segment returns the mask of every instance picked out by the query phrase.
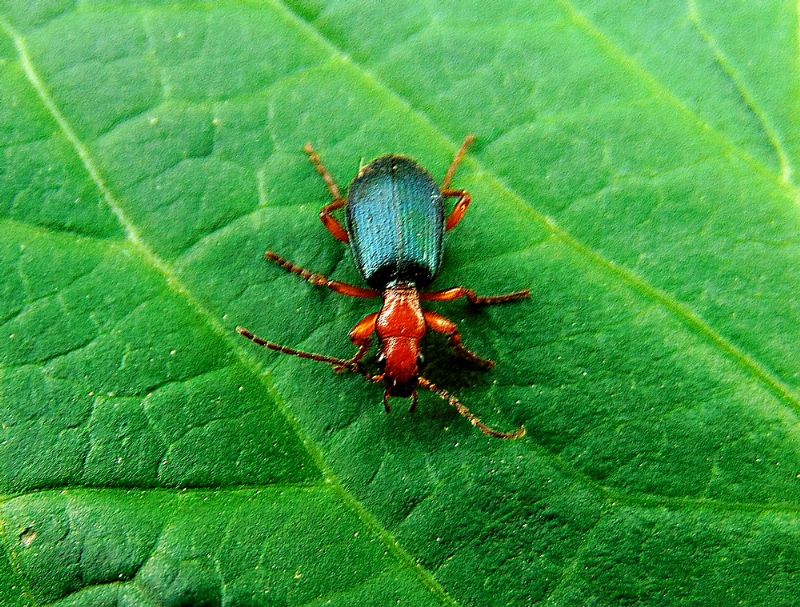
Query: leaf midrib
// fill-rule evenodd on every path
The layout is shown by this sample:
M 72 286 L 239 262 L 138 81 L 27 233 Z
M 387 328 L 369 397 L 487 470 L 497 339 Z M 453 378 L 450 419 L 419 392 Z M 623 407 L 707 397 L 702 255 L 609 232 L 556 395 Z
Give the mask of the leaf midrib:
M 275 388 L 272 382 L 251 356 L 244 355 L 232 336 L 219 322 L 191 293 L 176 276 L 169 264 L 156 255 L 142 238 L 135 224 L 130 220 L 103 178 L 86 147 L 55 103 L 33 64 L 24 38 L 4 19 L 0 18 L 0 27 L 13 42 L 25 75 L 42 103 L 80 159 L 85 169 L 125 232 L 126 238 L 148 264 L 162 275 L 168 287 L 177 295 L 183 299 L 236 356 L 244 367 L 263 385 L 272 398 L 276 407 L 295 433 L 323 475 L 328 486 L 359 519 L 380 538 L 395 557 L 416 573 L 421 582 L 442 604 L 458 605 L 429 571 L 417 562 L 394 537 L 343 485 L 338 477 L 325 461 L 320 448 L 309 436 Z
M 771 370 L 717 331 L 696 312 L 668 293 L 654 286 L 634 272 L 608 258 L 561 227 L 550 217 L 536 210 L 532 204 L 494 173 L 473 157 L 463 162 L 470 163 L 480 171 L 488 185 L 501 193 L 506 199 L 511 200 L 554 237 L 576 252 L 588 265 L 599 269 L 664 309 L 695 334 L 710 342 L 712 346 L 761 383 L 796 415 L 800 415 L 800 397 Z M 459 147 L 428 114 L 412 105 L 406 98 L 380 79 L 368 68 L 356 62 L 321 31 L 280 0 L 266 0 L 278 11 L 286 15 L 299 28 L 306 31 L 325 49 L 369 84 L 400 105 L 452 149 Z M 721 145 L 739 157 L 793 200 L 800 196 L 793 187 L 781 181 L 760 162 L 705 122 L 643 68 L 621 50 L 614 47 L 615 53 L 608 53 L 626 69 L 663 94 L 675 108 L 708 133 Z M 581 23 L 591 26 L 587 19 L 567 0 L 559 2 L 580 28 Z M 612 46 L 610 40 L 602 34 L 603 48 Z M 252 4 L 261 4 L 262 0 L 247 0 Z
M 536 456 L 546 460 L 555 468 L 574 480 L 612 503 L 645 508 L 694 509 L 706 509 L 720 511 L 775 511 L 800 515 L 800 506 L 790 502 L 770 503 L 730 501 L 701 497 L 680 497 L 641 492 L 623 491 L 605 484 L 578 470 L 558 455 L 531 441 L 526 444 Z M 116 251 L 127 250 L 133 255 L 138 255 L 139 251 L 131 242 L 103 239 L 94 239 L 78 234 L 64 232 L 46 227 L 23 223 L 16 220 L 0 220 L 0 229 L 4 226 L 13 226 L 18 229 L 23 228 L 39 235 L 54 234 L 59 236 L 72 238 L 77 242 L 93 241 L 95 245 Z M 100 486 L 72 484 L 67 486 L 56 485 L 0 495 L 0 504 L 20 496 L 47 491 L 74 489 L 99 490 Z M 256 490 L 276 486 L 292 486 L 292 483 L 277 483 L 269 485 L 243 484 L 217 488 L 222 491 L 229 489 L 233 491 L 252 489 Z M 163 487 L 134 486 L 113 488 L 104 486 L 102 490 L 151 490 L 164 489 Z M 215 486 L 194 486 L 190 490 L 213 490 Z M 158 388 L 150 385 L 148 392 Z M 26 366 L 33 363 L 25 363 L 16 367 Z M 134 394 L 128 394 L 124 397 L 134 397 Z

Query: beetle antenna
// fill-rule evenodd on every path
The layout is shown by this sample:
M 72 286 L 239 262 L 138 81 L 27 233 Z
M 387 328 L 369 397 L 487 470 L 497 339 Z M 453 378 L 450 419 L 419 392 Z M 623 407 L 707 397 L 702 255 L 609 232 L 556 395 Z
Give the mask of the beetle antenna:
M 247 329 L 243 327 L 237 327 L 236 330 L 239 334 L 253 342 L 265 348 L 285 354 L 328 364 L 340 368 L 354 371 L 364 375 L 364 373 L 358 364 L 352 361 L 294 349 L 272 342 L 263 339 L 255 335 Z
M 486 435 L 496 438 L 507 440 L 515 440 L 524 437 L 526 433 L 524 426 L 513 432 L 507 433 L 498 431 L 491 428 L 485 424 L 454 396 L 423 377 L 419 377 L 418 381 L 418 385 L 436 394 L 446 401 L 452 406 L 474 426 Z

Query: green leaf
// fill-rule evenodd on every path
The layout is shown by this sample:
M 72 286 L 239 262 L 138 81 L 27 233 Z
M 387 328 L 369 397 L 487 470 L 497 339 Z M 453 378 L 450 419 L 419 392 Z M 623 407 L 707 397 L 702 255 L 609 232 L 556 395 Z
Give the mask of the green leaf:
M 13 606 L 487 605 L 795 605 L 800 589 L 800 194 L 800 96 L 797 5 L 787 1 L 618 3 L 604 0 L 385 3 L 308 1 L 196 2 L 0 2 L 0 320 L 0 603 Z M 429 374 L 495 428 L 527 427 L 527 438 L 509 443 L 483 437 L 443 401 L 426 394 L 412 417 L 399 399 L 391 416 L 382 414 L 381 388 L 315 364 L 258 349 L 234 333 L 237 323 L 287 345 L 343 357 L 353 352 L 346 333 L 377 305 L 313 288 L 260 259 L 268 248 L 309 269 L 349 282 L 360 281 L 348 249 L 328 236 L 316 218 L 328 192 L 300 149 L 311 140 L 344 186 L 362 162 L 387 152 L 407 153 L 441 176 L 464 136 L 473 131 L 479 140 L 455 180 L 475 201 L 465 221 L 448 236 L 440 288 L 462 284 L 487 295 L 531 287 L 532 301 L 473 312 L 458 303 L 436 306 L 459 323 L 467 346 L 499 363 L 490 374 L 455 363 L 443 342 L 431 340 Z

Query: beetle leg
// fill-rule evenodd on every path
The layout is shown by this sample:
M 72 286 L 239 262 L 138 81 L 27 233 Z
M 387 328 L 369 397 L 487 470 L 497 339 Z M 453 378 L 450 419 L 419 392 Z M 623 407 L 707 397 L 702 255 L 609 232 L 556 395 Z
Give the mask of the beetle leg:
M 387 390 L 385 393 L 384 391 L 383 402 L 386 414 L 389 414 L 391 411 L 390 399 L 390 395 L 388 391 Z
M 334 369 L 338 372 L 343 372 L 359 365 L 370 349 L 373 339 L 372 337 L 375 331 L 375 326 L 378 313 L 372 313 L 360 321 L 352 330 L 349 335 L 351 341 L 358 349 L 355 355 L 347 361 L 348 365 Z
M 351 370 L 355 368 L 360 369 L 360 363 L 366 355 L 370 348 L 370 344 L 363 346 L 359 346 L 358 350 L 354 356 L 346 361 L 347 364 L 334 367 L 334 371 L 337 373 L 343 373 Z
M 471 134 L 466 136 L 464 141 L 461 147 L 455 156 L 446 174 L 441 187 L 442 190 L 448 190 L 458 167 L 466 154 L 468 149 L 475 140 L 475 136 Z
M 458 225 L 465 215 L 471 203 L 471 196 L 466 190 L 442 190 L 441 194 L 445 197 L 459 197 L 459 199 L 448 217 L 446 221 L 445 230 L 448 231 L 452 229 Z
M 455 287 L 440 291 L 424 293 L 420 294 L 420 299 L 424 301 L 453 301 L 462 298 L 466 298 L 470 304 L 480 306 L 508 303 L 525 299 L 530 297 L 530 290 L 528 289 L 503 295 L 481 297 L 476 295 L 475 291 L 464 287 Z
M 349 236 L 344 228 L 339 221 L 332 216 L 332 212 L 346 205 L 348 200 L 340 198 L 325 207 L 320 213 L 320 219 L 331 234 L 338 240 L 344 243 L 349 243 Z
M 318 172 L 325 182 L 333 198 L 333 202 L 326 206 L 320 213 L 320 219 L 332 235 L 338 240 L 345 243 L 349 242 L 348 234 L 341 224 L 332 216 L 332 212 L 346 205 L 347 201 L 342 197 L 338 186 L 330 173 L 324 165 L 311 143 L 307 143 L 304 147 L 304 151 L 308 154 L 310 160 Z
M 457 169 L 465 156 L 468 149 L 475 140 L 475 136 L 470 134 L 465 139 L 461 147 L 455 156 L 446 174 L 441 187 L 441 192 L 444 197 L 454 197 L 458 196 L 459 198 L 453 210 L 447 219 L 445 229 L 448 231 L 454 228 L 463 218 L 471 202 L 471 197 L 469 193 L 463 190 L 451 190 L 450 185 Z
M 331 280 L 322 275 L 313 273 L 300 267 L 272 252 L 268 251 L 265 255 L 265 259 L 273 262 L 289 272 L 295 274 L 315 286 L 319 286 L 326 287 L 338 293 L 355 298 L 372 298 L 380 296 L 380 292 L 337 281 Z
M 408 412 L 409 414 L 413 414 L 416 410 L 418 402 L 418 394 L 416 389 L 415 389 L 412 394 L 412 403 L 410 407 Z
M 494 367 L 494 362 L 490 360 L 482 358 L 463 346 L 462 340 L 456 324 L 452 321 L 437 313 L 429 311 L 424 311 L 423 313 L 427 325 L 431 330 L 449 337 L 451 346 L 455 352 L 471 362 L 486 369 L 490 369 Z
M 305 153 L 309 156 L 309 159 L 325 182 L 331 194 L 334 201 L 338 200 L 342 198 L 337 184 L 327 169 L 322 162 L 321 159 L 310 142 L 305 144 L 304 149 Z

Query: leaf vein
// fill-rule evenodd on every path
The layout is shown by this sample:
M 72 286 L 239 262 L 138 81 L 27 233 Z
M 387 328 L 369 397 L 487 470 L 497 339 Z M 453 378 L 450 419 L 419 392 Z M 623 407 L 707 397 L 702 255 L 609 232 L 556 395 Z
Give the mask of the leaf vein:
M 597 530 L 601 525 L 606 515 L 605 513 L 601 513 L 591 526 L 590 528 L 586 530 L 583 538 L 570 560 L 562 569 L 562 574 L 560 578 L 548 593 L 547 601 L 551 601 L 554 595 L 568 582 L 578 574 L 578 566 Z
M 6 555 L 11 567 L 16 575 L 23 594 L 26 600 L 30 601 L 30 607 L 39 607 L 40 603 L 34 597 L 29 584 L 23 573 L 18 561 L 14 556 L 14 551 L 11 546 L 11 541 L 7 533 L 4 519 L 0 516 L 0 547 Z
M 388 578 L 395 575 L 400 574 L 405 570 L 405 566 L 401 568 L 385 570 L 363 580 L 347 588 L 323 595 L 305 603 L 299 604 L 298 607 L 311 607 L 327 605 L 334 599 L 339 597 L 343 597 L 355 591 L 368 587 L 376 581 L 384 578 Z
M 720 146 L 741 159 L 784 191 L 791 200 L 797 200 L 797 188 L 787 182 L 727 136 L 716 129 L 695 112 L 691 108 L 616 44 L 613 40 L 576 8 L 570 0 L 558 0 L 562 7 L 578 28 L 598 43 L 605 53 L 620 64 L 625 69 L 638 77 L 647 86 L 656 92 L 678 111 L 703 132 L 714 138 Z
M 790 186 L 795 187 L 793 180 L 793 169 L 782 140 L 774 125 L 765 111 L 760 107 L 755 98 L 715 38 L 703 23 L 696 0 L 687 0 L 688 15 L 691 22 L 706 45 L 723 72 L 730 80 L 747 107 L 757 119 L 767 139 L 777 155 L 781 170 L 781 181 Z
M 503 193 L 504 197 L 523 209 L 537 223 L 565 245 L 580 254 L 590 266 L 594 266 L 665 309 L 695 334 L 705 339 L 763 385 L 796 414 L 800 414 L 800 397 L 772 371 L 717 331 L 697 313 L 668 293 L 652 285 L 638 274 L 608 258 L 561 227 L 550 217 L 537 210 L 524 198 L 493 172 L 484 168 L 475 158 L 466 161 L 477 167 L 495 189 Z M 795 200 L 796 193 L 759 162 L 704 122 L 678 99 L 618 49 L 565 0 L 561 3 L 573 16 L 576 22 L 595 38 L 599 38 L 606 50 L 670 100 L 673 105 L 721 142 L 722 145 L 741 158 L 784 191 L 791 200 Z M 371 86 L 393 100 L 431 130 L 449 147 L 456 150 L 457 146 L 443 129 L 421 110 L 412 106 L 408 100 L 378 78 L 366 67 L 353 61 L 350 56 L 331 42 L 322 32 L 299 16 L 280 0 L 269 0 L 276 10 L 293 17 L 298 27 L 311 33 L 319 43 Z

